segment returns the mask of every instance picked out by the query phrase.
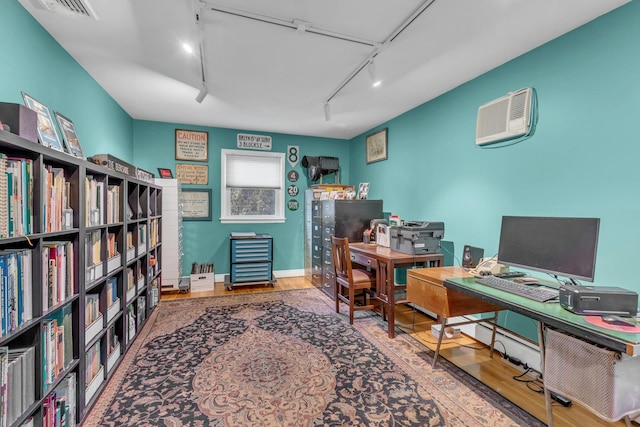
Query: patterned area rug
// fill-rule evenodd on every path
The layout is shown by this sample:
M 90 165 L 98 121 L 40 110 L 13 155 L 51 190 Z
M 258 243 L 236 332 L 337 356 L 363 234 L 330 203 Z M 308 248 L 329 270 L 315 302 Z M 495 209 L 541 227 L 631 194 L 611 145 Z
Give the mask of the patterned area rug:
M 466 382 L 443 367 L 432 369 L 424 347 L 404 333 L 391 340 L 386 337 L 386 327 L 377 315 L 363 311 L 352 327 L 345 315 L 335 315 L 330 301 L 317 290 L 313 289 L 236 295 L 161 302 L 125 357 L 84 422 L 84 426 L 476 426 L 528 426 L 544 425 L 503 399 L 485 399 L 486 388 Z

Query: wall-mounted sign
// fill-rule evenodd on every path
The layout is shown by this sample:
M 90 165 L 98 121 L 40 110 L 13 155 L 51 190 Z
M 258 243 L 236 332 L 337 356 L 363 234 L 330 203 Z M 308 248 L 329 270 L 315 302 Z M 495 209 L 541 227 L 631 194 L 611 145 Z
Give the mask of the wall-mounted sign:
M 237 136 L 237 148 L 247 149 L 262 150 L 267 151 L 271 150 L 272 146 L 272 138 L 269 136 L 246 134 L 242 134 L 240 132 Z
M 288 186 L 288 194 L 291 196 L 295 196 L 298 194 L 299 190 L 297 186 L 292 184 Z
M 175 129 L 175 160 L 199 161 L 206 162 L 208 161 L 208 132 Z
M 296 200 L 289 200 L 287 205 L 289 210 L 294 211 L 298 209 L 299 207 L 299 202 Z
M 189 184 L 208 185 L 208 165 L 186 164 L 176 164 L 176 178 L 180 180 L 182 184 Z
M 182 189 L 181 196 L 181 200 L 183 212 L 183 220 L 211 220 L 211 197 L 212 189 Z
M 295 168 L 299 160 L 299 146 L 288 146 L 287 151 L 287 157 L 288 161 L 292 168 Z
M 292 170 L 288 172 L 287 177 L 290 182 L 296 182 L 299 178 L 299 174 L 297 171 L 293 170 Z

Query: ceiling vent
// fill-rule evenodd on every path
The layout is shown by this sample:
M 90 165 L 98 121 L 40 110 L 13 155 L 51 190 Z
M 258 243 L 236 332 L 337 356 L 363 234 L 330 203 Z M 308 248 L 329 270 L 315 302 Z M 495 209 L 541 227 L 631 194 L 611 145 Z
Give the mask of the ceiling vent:
M 87 0 L 31 0 L 32 2 L 37 8 L 46 10 L 51 12 L 74 16 L 79 16 L 96 20 L 99 20 L 97 15 Z

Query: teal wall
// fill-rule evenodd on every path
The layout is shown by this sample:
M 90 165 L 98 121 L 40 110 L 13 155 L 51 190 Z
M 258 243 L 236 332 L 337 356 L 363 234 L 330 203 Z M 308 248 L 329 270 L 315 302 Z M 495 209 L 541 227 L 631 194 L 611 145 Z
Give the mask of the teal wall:
M 640 180 L 640 168 L 635 166 L 640 155 L 637 133 L 640 92 L 640 3 L 634 1 L 612 12 L 380 126 L 389 128 L 388 160 L 366 166 L 364 156 L 364 134 L 349 141 L 255 132 L 273 136 L 273 151 L 285 152 L 288 145 L 298 145 L 302 155 L 328 155 L 340 157 L 342 183 L 370 182 L 370 198 L 384 199 L 384 210 L 399 214 L 403 219 L 445 221 L 445 240 L 453 242 L 458 259 L 464 244 L 483 247 L 489 257 L 497 251 L 501 215 L 595 216 L 601 218 L 601 224 L 595 284 L 640 290 L 628 268 L 634 264 L 640 229 L 634 225 L 640 211 L 637 187 Z M 130 116 L 63 50 L 15 0 L 0 5 L 0 101 L 22 103 L 21 90 L 73 120 L 86 155 L 107 152 L 155 173 L 157 167 L 168 167 L 175 171 L 174 134 L 176 127 L 209 131 L 209 185 L 213 192 L 213 221 L 184 223 L 185 263 L 214 261 L 217 273 L 228 272 L 228 233 L 245 228 L 274 235 L 276 270 L 303 269 L 303 210 L 287 211 L 286 223 L 249 226 L 220 223 L 220 148 L 236 148 L 236 134 L 244 131 L 131 120 Z M 504 149 L 480 149 L 474 142 L 477 106 L 522 87 L 535 87 L 538 95 L 540 117 L 535 135 L 528 141 Z M 502 322 L 535 339 L 534 322 L 511 313 L 502 316 Z M 308 185 L 303 168 L 298 163 L 300 195 L 295 198 L 303 205 L 303 191 Z
M 133 135 L 133 120 L 57 42 L 46 32 L 16 0 L 6 0 L 0 7 L 0 101 L 24 104 L 21 92 L 23 91 L 47 106 L 52 111 L 58 111 L 73 121 L 84 154 L 88 156 L 100 153 L 109 153 L 128 162 L 133 161 L 132 141 Z
M 207 131 L 209 140 L 208 164 L 209 168 L 209 182 L 207 186 L 195 185 L 184 185 L 183 188 L 212 188 L 212 221 L 183 221 L 184 274 L 189 274 L 191 263 L 214 263 L 216 274 L 228 273 L 230 256 L 228 235 L 233 231 L 251 231 L 273 235 L 274 243 L 274 270 L 289 270 L 302 269 L 304 265 L 304 191 L 312 183 L 306 177 L 306 169 L 301 166 L 302 156 L 337 156 L 344 169 L 340 171 L 339 180 L 348 184 L 349 145 L 347 141 L 341 140 L 229 129 L 215 128 L 145 121 L 136 121 L 134 125 L 134 156 L 136 165 L 146 170 L 156 172 L 158 167 L 169 168 L 175 173 L 175 163 L 204 164 L 202 163 L 175 161 L 175 129 L 183 129 Z M 237 149 L 237 133 L 246 133 L 272 136 L 272 152 L 286 153 L 288 145 L 299 146 L 300 158 L 295 168 L 300 173 L 300 178 L 295 184 L 299 189 L 299 194 L 294 197 L 286 196 L 286 201 L 294 199 L 299 202 L 299 209 L 295 211 L 285 210 L 286 222 L 274 224 L 221 224 L 219 220 L 221 203 L 221 149 Z M 332 174 L 323 178 L 323 183 L 333 183 L 336 177 Z M 285 160 L 285 168 L 287 172 L 293 168 Z M 292 183 L 285 181 L 286 186 Z
M 389 128 L 388 160 L 366 166 L 363 156 L 365 134 L 355 138 L 351 146 L 350 176 L 354 182 L 370 181 L 370 197 L 384 199 L 385 209 L 410 220 L 445 221 L 445 239 L 453 241 L 459 265 L 463 244 L 485 248 L 485 257 L 497 254 L 501 216 L 509 215 L 601 217 L 595 285 L 622 287 L 640 292 L 640 284 L 630 270 L 636 265 L 640 230 L 636 223 L 640 213 L 638 186 L 640 182 L 638 126 L 640 115 L 640 2 L 632 2 L 574 31 L 473 80 L 380 126 Z M 538 127 L 532 138 L 519 144 L 500 149 L 483 149 L 475 146 L 475 126 L 478 106 L 522 87 L 537 89 L 539 109 Z M 535 339 L 535 326 L 531 320 L 520 319 L 527 336 Z M 510 322 L 518 322 L 517 315 L 510 313 Z

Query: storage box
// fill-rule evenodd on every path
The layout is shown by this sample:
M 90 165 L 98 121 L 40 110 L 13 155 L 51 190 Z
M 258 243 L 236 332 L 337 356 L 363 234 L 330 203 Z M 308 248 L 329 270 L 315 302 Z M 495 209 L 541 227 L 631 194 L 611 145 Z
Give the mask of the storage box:
M 190 291 L 192 292 L 214 291 L 215 278 L 214 280 L 215 272 L 208 272 L 210 273 L 190 274 Z
M 85 390 L 85 402 L 90 402 L 104 380 L 104 368 L 102 365 L 101 367 L 94 377 L 86 387 Z
M 91 160 L 96 164 L 101 165 L 113 170 L 124 174 L 132 177 L 136 177 L 136 167 L 113 156 L 109 154 L 96 154 L 91 157 Z
M 550 390 L 578 402 L 606 421 L 613 422 L 640 410 L 640 357 L 630 357 L 559 332 L 547 328 L 545 342 L 544 385 Z
M 154 183 L 154 174 L 137 167 L 135 167 L 135 173 L 137 178 L 143 181 L 151 183 Z
M 107 313 L 107 322 L 109 322 L 115 318 L 120 311 L 120 300 L 118 297 L 109 308 L 108 306 Z
M 89 342 L 90 341 L 102 330 L 103 326 L 103 316 L 101 315 L 97 318 L 96 318 L 94 322 L 93 322 L 85 328 L 85 342 Z
M 4 124 L 8 125 L 10 132 L 33 142 L 38 143 L 37 122 L 37 113 L 24 105 L 12 103 L 0 102 L 0 121 Z
M 120 357 L 120 345 L 118 342 L 112 351 L 111 354 L 108 355 L 107 360 L 107 372 L 110 372 L 116 364 Z

